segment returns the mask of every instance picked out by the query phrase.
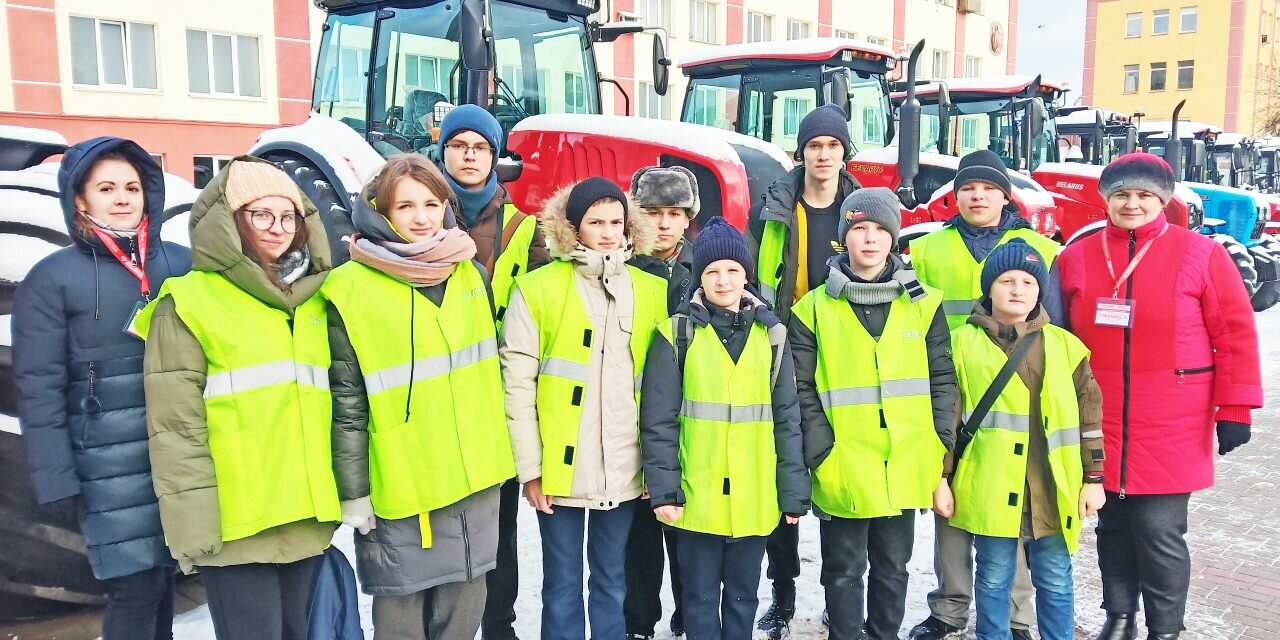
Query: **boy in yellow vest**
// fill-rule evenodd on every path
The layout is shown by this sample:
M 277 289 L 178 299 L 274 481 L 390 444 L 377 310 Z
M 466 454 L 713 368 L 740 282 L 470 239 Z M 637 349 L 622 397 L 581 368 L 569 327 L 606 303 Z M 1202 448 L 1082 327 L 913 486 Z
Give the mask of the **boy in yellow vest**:
M 1037 623 L 1042 640 L 1074 639 L 1074 606 L 1070 555 L 1076 550 L 1084 521 L 1103 505 L 1102 464 L 1101 393 L 1088 365 L 1088 349 L 1071 333 L 1050 324 L 1039 297 L 1048 272 L 1043 258 L 1028 244 L 1016 239 L 995 249 L 984 264 L 981 281 L 985 293 L 966 324 L 953 332 L 952 344 L 964 418 L 958 437 L 958 461 L 950 485 L 942 484 L 935 494 L 935 512 L 950 519 L 951 526 L 974 535 L 976 554 L 977 639 L 1008 640 L 1011 593 L 1018 549 L 1023 546 L 1035 591 Z M 1008 365 L 1014 367 L 1003 380 L 998 373 Z
M 684 619 L 690 640 L 749 639 L 767 536 L 779 525 L 794 528 L 809 506 L 809 475 L 804 467 L 792 360 L 784 326 L 756 294 L 745 288 L 753 262 L 743 236 L 721 217 L 712 218 L 694 241 L 694 269 L 702 285 L 693 292 L 688 315 L 679 314 L 659 326 L 646 359 L 640 419 L 645 472 L 656 517 L 678 529 L 679 574 L 683 583 Z
M 794 348 L 807 464 L 814 471 L 813 508 L 821 521 L 822 583 L 825 588 L 831 638 L 838 640 L 895 640 L 904 615 L 916 509 L 928 508 L 941 480 L 944 454 L 950 447 L 956 400 L 955 374 L 949 352 L 950 337 L 941 306 L 941 292 L 920 284 L 896 252 L 900 222 L 898 200 L 891 190 L 881 187 L 858 190 L 843 201 L 838 231 L 847 251 L 829 261 L 824 285 L 803 297 L 794 307 L 789 336 Z M 870 584 L 865 617 L 863 577 L 870 565 Z

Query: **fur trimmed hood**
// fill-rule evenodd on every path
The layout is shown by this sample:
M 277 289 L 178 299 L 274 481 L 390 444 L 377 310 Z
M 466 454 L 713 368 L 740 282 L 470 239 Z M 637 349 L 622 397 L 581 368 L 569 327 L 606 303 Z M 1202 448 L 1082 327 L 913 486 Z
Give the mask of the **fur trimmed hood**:
M 579 242 L 577 231 L 572 223 L 567 220 L 566 207 L 572 184 L 562 188 L 544 203 L 539 223 L 550 253 L 553 259 L 566 259 L 585 249 Z M 629 193 L 628 198 L 625 229 L 625 236 L 628 241 L 623 250 L 629 253 L 627 258 L 637 255 L 652 255 L 657 243 L 657 235 L 644 212 Z

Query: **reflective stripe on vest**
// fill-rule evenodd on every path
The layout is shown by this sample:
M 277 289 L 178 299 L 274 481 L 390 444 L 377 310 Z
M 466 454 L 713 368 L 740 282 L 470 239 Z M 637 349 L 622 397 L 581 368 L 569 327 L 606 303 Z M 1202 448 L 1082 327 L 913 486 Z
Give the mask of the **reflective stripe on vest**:
M 1018 375 L 1012 376 L 958 463 L 952 483 L 957 513 L 950 519 L 951 525 L 978 535 L 1011 538 L 1020 537 L 1025 507 L 1030 428 L 1044 429 L 1060 525 L 1070 551 L 1076 551 L 1083 525 L 1078 514 L 1083 472 L 1080 448 L 1079 408 L 1072 374 L 1089 352 L 1074 336 L 1056 326 L 1046 325 L 1041 333 L 1044 352 L 1044 376 L 1040 398 L 1040 415 L 1044 417 L 1044 425 L 1030 425 L 1031 393 Z M 1008 357 L 978 326 L 966 325 L 952 332 L 954 362 L 966 420 Z
M 761 294 L 770 305 L 776 306 L 778 298 L 778 291 L 784 270 L 783 260 L 785 244 L 787 239 L 787 226 L 780 221 L 770 220 L 765 223 L 764 230 L 757 259 L 757 273 Z
M 542 471 L 542 491 L 548 496 L 571 496 L 582 409 L 586 398 L 591 354 L 600 339 L 578 292 L 574 264 L 566 260 L 556 260 L 547 265 L 517 278 L 516 283 L 538 329 L 541 350 L 536 399 L 539 428 L 543 448 Z M 631 328 L 630 349 L 633 367 L 634 399 L 638 415 L 640 379 L 655 328 L 666 316 L 666 281 L 627 264 L 634 304 Z
M 766 328 L 758 322 L 751 327 L 745 346 L 735 364 L 712 327 L 706 325 L 695 328 L 686 353 L 683 370 L 683 401 L 679 416 L 679 450 L 685 506 L 674 527 L 696 532 L 734 537 L 767 535 L 777 526 L 781 515 L 777 491 L 777 460 L 774 435 L 771 374 L 774 356 Z M 658 325 L 659 334 L 670 344 L 674 344 L 672 323 L 666 320 Z
M 921 282 L 941 290 L 944 299 L 942 305 L 949 327 L 953 330 L 965 323 L 971 314 L 975 302 L 983 296 L 980 282 L 983 263 L 976 261 L 957 229 L 952 225 L 915 239 L 910 244 L 911 263 Z M 1046 262 L 1046 269 L 1050 268 L 1061 247 L 1058 243 L 1029 229 L 1022 228 L 1005 231 L 997 242 L 997 247 L 1014 238 L 1021 238 L 1039 252 Z
M 915 303 L 904 293 L 892 302 L 880 340 L 871 337 L 845 298 L 832 298 L 822 286 L 805 295 L 793 308 L 794 317 L 815 334 L 818 346 L 815 379 L 818 395 L 836 438 L 833 450 L 813 474 L 813 504 L 829 515 L 846 518 L 868 518 L 897 515 L 906 509 L 929 507 L 941 474 L 945 449 L 934 428 L 928 354 L 925 338 L 941 304 L 941 292 L 926 286 L 927 297 Z
M 292 317 L 284 311 L 267 306 L 219 274 L 193 270 L 186 275 L 166 280 L 156 300 L 172 296 L 178 316 L 199 342 L 208 363 L 204 396 L 209 451 L 214 463 L 222 541 L 244 539 L 276 526 L 304 520 L 339 521 L 340 512 L 331 456 L 332 399 L 328 389 L 329 350 L 326 306 L 321 296 L 313 296 L 297 307 Z
M 352 260 L 332 271 L 322 290 L 342 317 L 363 376 L 369 403 L 369 470 L 374 512 L 382 518 L 397 519 L 427 513 L 454 503 L 514 476 L 514 463 L 506 421 L 494 320 L 481 271 L 470 261 L 460 262 L 450 277 L 440 306 L 407 284 Z
M 494 303 L 497 314 L 497 325 L 500 329 L 502 320 L 509 305 L 510 296 L 516 278 L 528 269 L 530 250 L 537 227 L 537 219 L 533 216 L 526 216 L 520 221 L 517 229 L 506 246 L 499 247 L 507 225 L 520 213 L 514 204 L 507 203 L 503 211 L 502 226 L 494 240 L 494 250 L 499 252 L 495 260 L 491 279 Z

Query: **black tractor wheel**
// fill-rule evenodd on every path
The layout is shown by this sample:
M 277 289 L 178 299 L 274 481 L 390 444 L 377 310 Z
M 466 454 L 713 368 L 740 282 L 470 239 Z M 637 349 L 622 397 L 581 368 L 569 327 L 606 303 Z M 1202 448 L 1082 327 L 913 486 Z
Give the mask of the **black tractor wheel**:
M 354 230 L 350 212 L 333 184 L 312 162 L 294 154 L 278 152 L 268 152 L 262 157 L 280 166 L 296 183 L 319 212 L 327 234 L 331 250 L 331 259 L 334 266 L 340 265 L 350 258 L 348 242 Z
M 1230 236 L 1223 234 L 1216 234 L 1210 237 L 1225 248 L 1235 264 L 1238 270 L 1246 291 L 1251 298 L 1258 292 L 1258 280 L 1256 268 L 1253 258 L 1245 246 Z

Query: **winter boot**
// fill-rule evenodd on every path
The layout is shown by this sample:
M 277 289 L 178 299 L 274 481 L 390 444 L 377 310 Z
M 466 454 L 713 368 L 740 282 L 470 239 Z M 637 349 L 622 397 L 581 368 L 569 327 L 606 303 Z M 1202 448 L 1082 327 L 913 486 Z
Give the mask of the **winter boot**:
M 1011 635 L 1013 640 L 1034 640 L 1032 635 L 1029 629 L 1023 629 L 1011 628 Z
M 1107 611 L 1106 621 L 1095 640 L 1134 640 L 1136 633 L 1136 625 L 1135 614 L 1131 612 L 1125 613 Z
M 790 635 L 789 625 L 795 613 L 795 590 L 794 585 L 780 588 L 776 583 L 773 590 L 773 602 L 757 622 L 756 628 L 758 632 L 756 635 L 767 640 L 782 640 Z
M 947 624 L 935 617 L 931 616 L 926 620 L 912 628 L 908 636 L 909 640 L 958 640 L 964 637 L 965 629 Z
M 684 626 L 682 611 L 678 608 L 673 614 L 670 620 L 670 629 L 673 637 L 679 638 L 685 635 L 685 624 Z
M 1178 640 L 1181 632 L 1175 631 L 1176 632 L 1159 633 L 1152 631 L 1148 633 L 1147 640 Z

